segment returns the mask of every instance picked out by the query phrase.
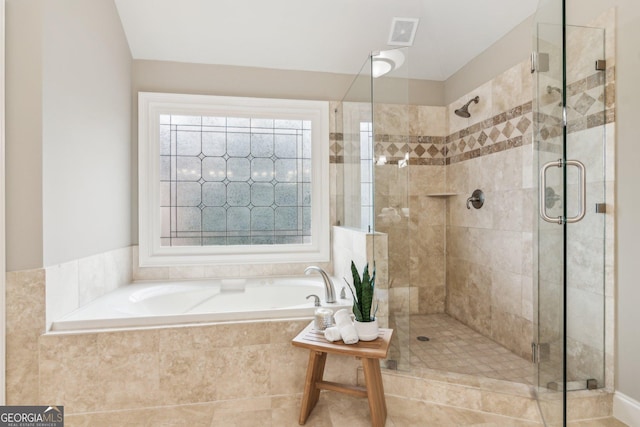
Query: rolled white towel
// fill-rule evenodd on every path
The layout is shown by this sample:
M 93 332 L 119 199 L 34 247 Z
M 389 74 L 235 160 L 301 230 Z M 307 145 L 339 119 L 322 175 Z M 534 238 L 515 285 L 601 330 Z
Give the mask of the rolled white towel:
M 338 327 L 330 327 L 325 329 L 324 334 L 325 338 L 329 341 L 332 342 L 337 341 L 341 339 L 341 335 L 340 331 Z
M 354 344 L 359 341 L 358 334 L 354 324 L 350 323 L 341 327 L 340 328 L 340 332 L 342 339 L 345 344 Z

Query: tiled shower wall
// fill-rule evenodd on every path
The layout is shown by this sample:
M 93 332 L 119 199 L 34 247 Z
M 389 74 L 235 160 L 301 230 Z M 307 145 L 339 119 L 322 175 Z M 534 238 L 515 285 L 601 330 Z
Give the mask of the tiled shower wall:
M 448 141 L 447 190 L 455 195 L 448 198 L 447 213 L 447 313 L 522 356 L 530 355 L 533 329 L 532 248 L 534 193 L 532 178 L 532 115 L 531 108 L 532 80 L 528 61 L 524 61 L 449 106 L 450 130 Z M 481 209 L 466 209 L 466 200 L 476 188 L 485 193 L 485 203 Z M 454 110 L 476 95 L 480 97 L 479 104 L 470 106 L 471 118 L 465 119 L 455 115 Z
M 446 312 L 523 356 L 529 354 L 532 331 L 531 244 L 533 225 L 533 192 L 531 176 L 531 146 L 532 124 L 531 101 L 531 77 L 527 62 L 523 62 L 447 107 L 377 105 L 375 155 L 385 155 L 390 163 L 375 167 L 376 209 L 376 230 L 388 234 L 389 260 L 389 304 L 391 313 L 424 314 Z M 480 210 L 466 210 L 465 201 L 477 187 L 485 191 L 486 205 Z M 453 114 L 454 110 L 476 95 L 480 96 L 479 104 L 471 106 L 472 117 L 464 120 Z M 399 216 L 388 218 L 381 214 L 383 208 L 394 208 Z M 410 159 L 408 168 L 398 168 L 398 162 L 408 152 Z
M 375 109 L 376 139 L 373 152 L 376 156 L 385 155 L 388 161 L 386 165 L 375 166 L 375 180 L 376 230 L 388 234 L 389 260 L 389 296 L 391 313 L 443 313 L 445 300 L 445 213 L 446 200 L 432 195 L 443 193 L 445 180 L 445 145 L 447 128 L 446 111 L 443 107 L 415 106 L 402 107 L 383 105 Z M 409 153 L 410 161 L 408 167 L 398 168 L 398 162 L 404 158 L 405 153 Z M 392 214 L 382 214 L 384 208 Z

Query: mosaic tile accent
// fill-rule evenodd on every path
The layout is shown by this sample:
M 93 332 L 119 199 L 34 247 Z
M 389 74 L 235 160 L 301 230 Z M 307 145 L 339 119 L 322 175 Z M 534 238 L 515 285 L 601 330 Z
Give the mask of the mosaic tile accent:
M 423 135 L 419 136 L 412 136 L 381 134 L 376 135 L 374 153 L 376 157 L 385 155 L 389 164 L 396 164 L 409 152 L 409 165 L 446 165 L 530 144 L 533 140 L 533 133 L 537 123 L 540 140 L 537 144 L 542 150 L 556 152 L 560 148 L 552 141 L 563 134 L 561 106 L 557 104 L 557 98 L 545 100 L 538 113 L 533 111 L 533 102 L 530 101 L 444 137 Z M 572 133 L 615 122 L 615 67 L 610 67 L 604 72 L 599 72 L 567 85 L 567 133 Z M 344 163 L 344 135 L 340 133 L 331 133 L 331 163 Z M 355 140 L 357 136 L 346 136 Z
M 615 121 L 615 67 L 609 67 L 605 73 L 599 72 L 567 85 L 567 133 L 569 134 L 601 126 Z M 563 129 L 561 121 L 561 106 L 555 101 L 541 106 L 540 111 L 533 116 L 539 128 L 540 146 L 545 151 L 558 152 L 557 141 L 554 145 L 553 140 L 563 135 Z
M 414 165 L 444 165 L 446 156 L 448 152 L 446 145 L 446 138 L 438 136 L 411 136 L 382 134 L 378 134 L 375 139 L 374 154 L 377 157 L 381 155 L 386 156 L 388 164 L 395 164 L 404 159 L 405 152 L 410 154 L 409 164 Z M 341 133 L 330 133 L 330 163 L 344 163 L 344 143 L 345 137 L 349 140 L 357 140 L 360 135 L 345 135 Z
M 447 136 L 448 155 L 446 159 L 446 164 L 450 164 L 502 151 L 531 143 L 532 127 L 533 121 L 532 102 L 528 102 L 502 113 Z
M 329 136 L 330 150 L 330 163 L 335 164 L 340 164 L 344 163 L 344 137 L 343 133 L 331 132 Z

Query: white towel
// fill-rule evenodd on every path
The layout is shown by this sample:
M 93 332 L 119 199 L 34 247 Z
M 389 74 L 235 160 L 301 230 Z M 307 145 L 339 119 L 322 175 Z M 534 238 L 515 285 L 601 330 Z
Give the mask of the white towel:
M 325 338 L 329 341 L 332 342 L 337 341 L 341 339 L 341 336 L 340 331 L 338 327 L 330 327 L 325 329 L 324 334 Z
M 340 332 L 342 339 L 345 344 L 354 344 L 359 341 L 358 334 L 354 324 L 350 323 L 340 327 Z

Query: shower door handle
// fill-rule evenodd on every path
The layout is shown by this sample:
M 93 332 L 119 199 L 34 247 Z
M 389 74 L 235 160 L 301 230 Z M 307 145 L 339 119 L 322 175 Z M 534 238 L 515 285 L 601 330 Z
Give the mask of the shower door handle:
M 560 224 L 569 223 L 576 223 L 583 219 L 586 213 L 586 168 L 582 162 L 575 160 L 569 160 L 565 161 L 559 159 L 556 161 L 548 162 L 541 167 L 539 178 L 539 201 L 540 217 L 547 222 Z M 564 218 L 562 216 L 556 217 L 550 217 L 546 211 L 546 173 L 549 168 L 554 167 L 560 167 L 564 166 L 574 166 L 578 168 L 579 174 L 579 211 L 576 216 Z
M 547 188 L 546 181 L 546 173 L 549 168 L 554 167 L 562 167 L 563 163 L 563 159 L 558 159 L 560 160 L 549 162 L 544 164 L 540 170 L 539 181 L 539 213 L 541 218 L 547 222 L 552 223 L 563 224 L 563 217 L 561 216 L 554 218 L 547 215 L 546 208 L 546 193 L 545 189 Z
M 577 215 L 573 217 L 567 217 L 565 220 L 566 223 L 574 223 L 578 222 L 583 219 L 586 213 L 586 170 L 585 166 L 582 162 L 575 160 L 569 160 L 565 161 L 565 166 L 574 166 L 578 168 L 579 174 L 579 191 L 578 195 L 579 207 L 579 211 Z

